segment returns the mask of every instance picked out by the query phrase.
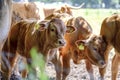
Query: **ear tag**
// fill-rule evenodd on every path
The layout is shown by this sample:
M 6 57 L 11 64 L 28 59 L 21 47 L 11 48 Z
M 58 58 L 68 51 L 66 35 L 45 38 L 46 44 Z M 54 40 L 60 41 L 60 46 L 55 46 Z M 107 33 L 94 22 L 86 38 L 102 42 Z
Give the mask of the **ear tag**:
M 33 29 L 32 33 L 33 35 L 35 31 L 39 29 L 39 24 L 36 23 L 34 27 L 34 31 Z
M 35 26 L 36 31 L 38 28 L 39 30 L 40 25 L 36 23 Z
M 85 45 L 81 44 L 77 47 L 81 50 L 84 50 L 84 46 Z

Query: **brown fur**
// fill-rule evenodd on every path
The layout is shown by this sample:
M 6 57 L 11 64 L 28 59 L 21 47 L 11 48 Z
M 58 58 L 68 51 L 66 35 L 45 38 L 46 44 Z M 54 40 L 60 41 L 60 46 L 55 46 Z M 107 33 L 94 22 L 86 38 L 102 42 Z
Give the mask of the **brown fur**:
M 103 54 L 106 48 L 106 44 L 104 40 L 103 41 L 102 37 L 98 36 L 92 34 L 92 30 L 90 25 L 89 24 L 85 19 L 81 17 L 76 17 L 78 18 L 72 18 L 68 20 L 66 25 L 72 25 L 76 27 L 76 31 L 74 33 L 70 34 L 65 34 L 65 38 L 67 42 L 66 46 L 62 47 L 63 48 L 59 50 L 59 52 L 56 49 L 55 51 L 56 53 L 60 53 L 59 57 L 56 57 L 59 55 L 55 55 L 57 56 L 51 61 L 54 63 L 56 71 L 56 76 L 57 80 L 65 80 L 70 71 L 70 59 L 72 59 L 73 60 L 75 64 L 79 64 L 79 62 L 83 59 L 87 60 L 86 61 L 86 66 L 87 70 L 90 74 L 90 80 L 93 80 L 94 79 L 93 74 L 90 73 L 93 73 L 92 68 L 92 64 L 96 65 L 100 67 L 104 67 L 105 66 L 104 57 L 103 59 Z M 84 50 L 79 50 L 78 47 L 77 47 L 75 42 L 83 40 L 83 39 L 86 39 L 85 42 L 83 41 L 83 43 L 85 43 L 88 41 L 89 46 L 86 46 Z M 90 46 L 91 44 L 91 47 L 94 47 L 98 49 L 90 48 Z M 94 51 L 96 52 L 93 52 Z
M 106 49 L 104 57 L 105 57 L 106 63 L 108 62 L 108 55 L 111 49 L 114 48 L 115 49 L 115 53 L 116 53 L 113 59 L 112 64 L 112 80 L 116 80 L 117 71 L 118 71 L 119 60 L 118 60 L 120 52 L 120 25 L 119 27 L 120 23 L 120 15 L 118 14 L 113 14 L 112 16 L 105 18 L 103 22 L 102 23 L 100 35 L 102 35 L 105 39 L 107 43 L 107 49 Z M 104 72 L 105 74 L 106 67 L 101 69 L 100 68 L 100 72 L 102 79 L 104 76 Z
M 15 21 L 11 23 L 15 23 L 14 22 L 18 21 L 18 17 L 22 19 L 35 19 L 40 20 L 38 19 L 43 19 L 54 13 L 66 13 L 72 15 L 72 13 L 71 9 L 67 6 L 63 6 L 60 8 L 51 8 L 51 9 L 38 6 L 40 5 L 40 3 L 28 2 L 14 2 L 13 5 L 13 16 L 12 20 Z M 17 20 L 16 19 L 17 17 Z
M 45 15 L 44 14 L 42 9 L 38 7 L 36 3 L 32 2 L 13 2 L 13 6 L 11 7 L 13 7 L 13 11 L 11 12 L 13 13 L 12 16 L 12 24 L 10 25 L 13 25 L 21 20 L 30 19 L 38 20 L 43 18 L 41 16 Z
M 88 71 L 90 74 L 90 79 L 93 80 L 94 78 L 92 72 L 93 74 L 92 68 L 92 64 L 96 65 L 100 67 L 104 67 L 105 66 L 104 57 L 103 59 L 104 52 L 106 48 L 106 44 L 104 40 L 102 39 L 100 41 L 102 42 L 96 43 L 95 43 L 93 39 L 93 43 L 91 43 L 92 46 L 96 46 L 97 50 L 96 49 L 96 53 L 92 51 L 94 51 L 94 49 L 90 49 L 89 46 L 84 51 L 80 51 L 75 44 L 75 43 L 77 40 L 81 40 L 89 38 L 92 40 L 90 37 L 90 36 L 94 37 L 91 35 L 93 35 L 91 26 L 89 24 L 84 18 L 80 17 L 80 16 L 75 18 L 71 15 L 66 13 L 61 13 L 55 14 L 55 13 L 53 14 L 48 17 L 45 18 L 48 19 L 49 19 L 57 17 L 58 18 L 62 19 L 67 26 L 71 25 L 75 27 L 76 29 L 76 31 L 74 33 L 70 34 L 65 34 L 65 38 L 67 42 L 67 45 L 60 50 L 59 52 L 62 54 L 59 58 L 59 60 L 56 59 L 58 58 L 53 59 L 52 62 L 54 63 L 57 75 L 56 76 L 57 80 L 61 80 L 61 77 L 64 80 L 65 80 L 67 75 L 69 74 L 70 70 L 70 59 L 73 59 L 74 63 L 78 64 L 81 61 L 79 60 L 85 59 L 86 61 L 86 66 L 88 67 L 86 67 Z M 103 37 L 96 36 L 95 40 L 98 40 L 99 42 L 99 38 L 101 38 Z M 58 51 L 54 51 L 57 53 Z M 103 44 L 100 43 L 103 42 Z M 62 67 L 63 64 L 63 69 Z M 58 67 L 59 66 L 61 67 Z
M 32 18 L 39 19 L 40 19 L 39 13 L 39 9 L 38 9 L 36 4 L 32 2 L 14 2 L 13 5 L 13 11 L 16 15 L 17 13 L 21 18 L 26 19 Z
M 30 53 L 30 51 L 32 47 L 36 47 L 38 52 L 39 53 L 43 54 L 45 62 L 46 60 L 47 62 L 48 53 L 50 49 L 59 48 L 57 47 L 63 46 L 65 45 L 65 41 L 63 37 L 64 33 L 71 28 L 66 28 L 63 22 L 59 19 L 56 19 L 56 18 L 49 21 L 43 21 L 37 22 L 39 21 L 21 21 L 12 26 L 11 30 L 10 31 L 9 36 L 7 40 L 5 46 L 4 44 L 3 52 L 5 52 L 4 55 L 9 58 L 10 63 L 10 67 L 9 71 L 4 72 L 9 75 L 5 75 L 9 78 L 8 76 L 11 75 L 12 69 L 14 66 L 17 53 L 26 58 L 28 63 L 30 63 L 31 58 Z M 39 26 L 37 29 L 35 25 L 39 25 Z M 9 51 L 9 55 L 8 53 Z M 3 65 L 2 67 L 4 67 Z M 10 45 L 7 45 L 8 44 Z

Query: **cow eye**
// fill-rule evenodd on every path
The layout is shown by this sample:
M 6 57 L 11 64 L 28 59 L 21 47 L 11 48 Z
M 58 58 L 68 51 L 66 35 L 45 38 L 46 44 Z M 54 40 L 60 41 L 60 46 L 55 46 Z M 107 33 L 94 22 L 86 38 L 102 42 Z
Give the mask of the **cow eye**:
M 92 48 L 96 51 L 97 51 L 97 48 Z
M 56 29 L 51 29 L 52 32 L 56 31 L 54 30 Z

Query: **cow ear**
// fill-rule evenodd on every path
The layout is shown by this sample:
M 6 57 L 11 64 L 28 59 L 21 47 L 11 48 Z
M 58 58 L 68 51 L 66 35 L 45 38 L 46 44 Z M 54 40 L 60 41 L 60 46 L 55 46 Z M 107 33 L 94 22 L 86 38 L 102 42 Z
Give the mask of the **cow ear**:
M 28 11 L 30 6 L 28 5 L 30 4 L 24 4 L 25 9 Z
M 80 50 L 84 50 L 86 45 L 86 40 L 77 40 L 75 43 L 76 45 L 79 49 Z
M 61 7 L 61 11 L 62 13 L 65 12 L 65 7 Z
M 40 22 L 35 24 L 35 28 L 40 31 L 45 31 L 43 30 L 47 29 L 48 25 L 49 25 L 49 21 L 42 21 Z
M 76 31 L 76 28 L 72 26 L 67 26 L 67 31 L 65 32 L 69 33 L 73 33 L 72 32 Z

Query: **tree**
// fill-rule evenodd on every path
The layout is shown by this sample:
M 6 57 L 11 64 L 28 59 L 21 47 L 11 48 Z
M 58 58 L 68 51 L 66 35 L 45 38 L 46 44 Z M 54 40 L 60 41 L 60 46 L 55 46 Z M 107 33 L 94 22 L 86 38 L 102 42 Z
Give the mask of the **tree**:
M 111 0 L 102 0 L 102 4 L 103 2 L 105 4 L 105 8 L 110 8 Z

